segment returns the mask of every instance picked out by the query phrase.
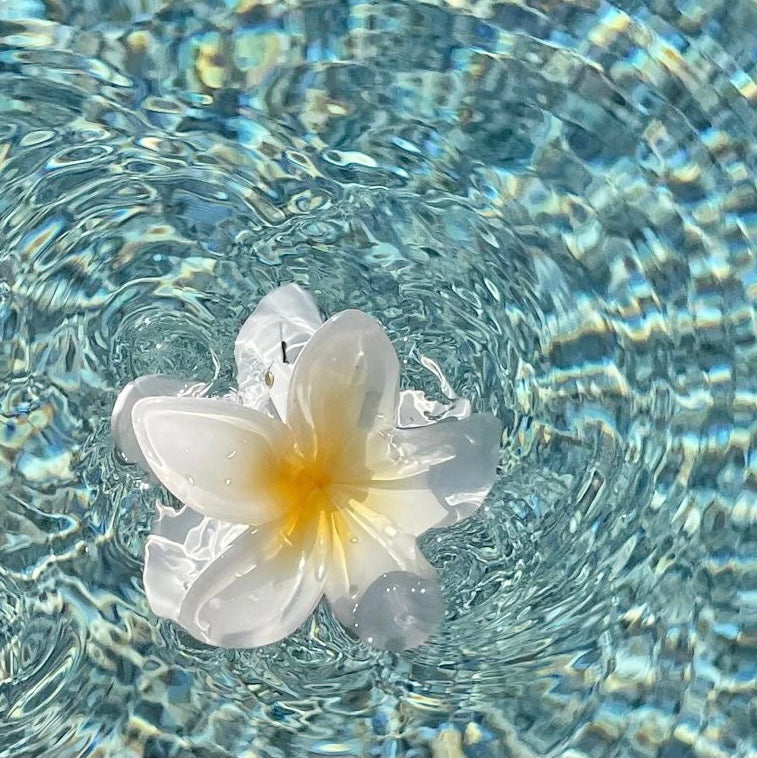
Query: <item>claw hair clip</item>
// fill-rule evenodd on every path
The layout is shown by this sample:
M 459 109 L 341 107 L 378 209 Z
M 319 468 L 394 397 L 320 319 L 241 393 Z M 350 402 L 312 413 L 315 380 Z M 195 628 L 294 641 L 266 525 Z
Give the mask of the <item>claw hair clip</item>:
M 243 326 L 235 344 L 238 390 L 231 397 L 206 398 L 207 387 L 160 375 L 140 377 L 123 389 L 113 409 L 112 434 L 124 457 L 158 479 L 184 505 L 179 511 L 160 505 L 146 546 L 144 584 L 149 605 L 156 614 L 173 620 L 199 640 L 222 647 L 255 647 L 281 640 L 300 626 L 325 596 L 339 621 L 368 643 L 390 650 L 410 649 L 424 643 L 443 615 L 444 606 L 435 571 L 417 547 L 416 538 L 429 529 L 447 526 L 471 515 L 481 504 L 495 481 L 502 425 L 490 414 L 471 414 L 468 401 L 436 409 L 441 420 L 431 423 L 423 411 L 433 404 L 418 391 L 399 392 L 399 361 L 390 340 L 378 322 L 358 310 L 344 310 L 323 323 L 314 299 L 295 284 L 269 292 Z

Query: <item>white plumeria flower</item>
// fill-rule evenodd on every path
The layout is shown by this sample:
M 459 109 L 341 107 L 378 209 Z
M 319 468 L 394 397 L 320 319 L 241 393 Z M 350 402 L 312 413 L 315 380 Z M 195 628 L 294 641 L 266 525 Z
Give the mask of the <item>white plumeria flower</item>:
M 200 641 L 223 647 L 255 647 L 280 640 L 301 626 L 325 595 L 340 622 L 380 648 L 403 649 L 423 643 L 444 612 L 435 572 L 417 547 L 416 538 L 431 528 L 450 524 L 470 515 L 483 501 L 494 482 L 502 426 L 491 414 L 471 414 L 466 400 L 446 408 L 426 400 L 420 392 L 399 392 L 399 362 L 391 343 L 377 321 L 357 310 L 345 310 L 323 323 L 312 297 L 295 285 L 284 286 L 266 296 L 241 330 L 235 346 L 239 393 L 227 398 L 201 398 L 207 388 L 164 376 L 141 377 L 124 388 L 113 410 L 113 436 L 125 457 L 151 473 L 185 505 L 178 511 L 160 505 L 146 548 L 144 583 L 148 601 L 154 613 L 174 620 Z M 446 417 L 438 423 L 427 422 L 428 410 Z

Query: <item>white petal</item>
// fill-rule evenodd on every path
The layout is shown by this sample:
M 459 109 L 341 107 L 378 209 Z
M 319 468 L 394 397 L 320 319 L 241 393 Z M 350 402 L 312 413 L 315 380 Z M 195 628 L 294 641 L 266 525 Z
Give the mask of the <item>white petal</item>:
M 151 469 L 164 485 L 181 501 L 204 515 L 236 523 L 258 524 L 278 517 L 280 505 L 268 488 L 269 473 L 276 469 L 276 460 L 291 449 L 293 442 L 288 429 L 281 423 L 249 408 L 216 399 L 174 398 L 147 398 L 136 402 L 133 411 L 134 426 L 140 447 Z
M 265 382 L 266 373 L 273 367 L 292 365 L 305 344 L 321 325 L 322 321 L 317 305 L 311 296 L 296 284 L 290 284 L 278 288 L 267 294 L 241 328 L 235 344 L 235 353 L 238 387 L 245 403 L 253 407 L 262 407 L 268 397 L 268 388 Z M 276 394 L 272 393 L 272 400 L 286 398 L 289 377 L 286 373 L 275 377 Z M 284 419 L 285 403 L 279 402 L 276 409 L 281 408 L 280 416 Z
M 430 485 L 428 475 L 426 473 L 404 479 L 397 479 L 371 482 L 366 485 L 367 490 L 361 503 L 365 508 L 388 518 L 396 528 L 409 535 L 418 536 L 448 520 L 448 509 L 443 505 Z
M 429 473 L 424 480 L 443 504 L 447 505 L 449 516 L 441 525 L 453 523 L 469 516 L 481 505 L 494 483 L 499 456 L 502 427 L 499 421 L 491 414 L 475 414 L 461 421 L 450 420 L 414 429 L 395 430 L 394 440 L 400 444 L 406 457 L 417 465 L 426 464 Z
M 137 401 L 146 397 L 161 396 L 178 396 L 182 395 L 201 396 L 207 389 L 207 385 L 194 383 L 166 375 L 154 374 L 140 377 L 126 385 L 121 391 L 114 405 L 111 417 L 111 432 L 116 446 L 127 461 L 135 464 L 148 473 L 149 468 L 137 441 L 132 420 L 132 409 Z
M 393 572 L 380 576 L 367 590 L 358 602 L 355 612 L 353 629 L 359 637 L 373 646 L 397 652 L 417 647 L 425 642 L 435 630 L 444 615 L 444 601 L 437 577 L 420 577 L 407 572 Z
M 439 385 L 439 391 L 449 402 L 443 403 L 429 399 L 421 390 L 407 390 L 400 392 L 397 423 L 398 427 L 413 427 L 422 426 L 449 418 L 463 419 L 471 415 L 471 404 L 468 399 L 458 397 L 439 365 L 429 357 L 421 355 L 420 362 L 436 379 Z
M 431 492 L 390 489 L 394 482 L 387 482 L 388 489 L 379 491 L 372 489 L 362 502 L 353 500 L 349 507 L 332 516 L 333 552 L 326 587 L 326 595 L 337 618 L 363 640 L 377 647 L 397 651 L 416 647 L 426 641 L 444 615 L 444 604 L 435 571 L 422 554 L 409 530 L 414 529 L 421 533 L 447 514 Z
M 330 604 L 339 620 L 348 627 L 352 627 L 357 603 L 372 584 L 385 574 L 400 571 L 427 578 L 434 576 L 435 572 L 417 546 L 414 537 L 401 531 L 386 517 L 353 502 L 349 506 L 332 515 L 333 545 L 332 560 L 329 567 L 326 588 L 326 594 Z
M 379 324 L 365 313 L 349 309 L 334 316 L 308 342 L 295 364 L 288 400 L 287 420 L 304 455 L 314 455 L 333 472 L 337 481 L 358 481 L 364 479 L 373 457 L 382 457 L 371 449 L 387 445 L 382 439 L 394 426 L 398 396 L 399 364 L 392 344 Z
M 186 506 L 178 511 L 159 505 L 152 532 L 147 541 L 145 551 L 144 581 L 145 591 L 150 607 L 158 615 L 178 621 L 181 605 L 188 590 L 205 568 L 217 558 L 237 536 L 249 529 L 247 526 L 220 521 L 202 515 Z
M 447 404 L 428 399 L 423 392 L 418 390 L 405 390 L 400 392 L 397 420 L 398 427 L 414 427 L 423 426 L 450 418 L 464 419 L 471 415 L 471 402 L 465 398 L 455 398 Z
M 210 644 L 226 647 L 253 647 L 269 644 L 285 637 L 299 627 L 312 612 L 322 597 L 325 571 L 324 566 L 328 549 L 328 535 L 323 523 L 318 524 L 299 542 L 293 544 L 282 538 L 279 522 L 273 522 L 243 533 L 201 573 L 184 595 L 178 622 L 195 637 Z

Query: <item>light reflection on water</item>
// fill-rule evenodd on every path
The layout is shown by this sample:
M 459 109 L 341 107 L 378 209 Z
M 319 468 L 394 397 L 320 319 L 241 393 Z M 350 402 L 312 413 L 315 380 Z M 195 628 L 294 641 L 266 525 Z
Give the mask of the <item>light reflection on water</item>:
M 756 242 L 757 9 L 749 2 L 439 2 L 160 2 L 156 0 L 6 0 L 0 7 L 0 724 L 0 756 L 48 756 L 443 756 L 748 756 L 757 750 L 757 471 L 753 449 L 757 418 Z M 213 383 L 213 395 L 230 387 L 235 332 L 261 294 L 288 280 L 308 286 L 328 312 L 359 307 L 385 322 L 405 364 L 405 385 L 440 392 L 421 359 L 436 360 L 456 390 L 506 424 L 500 479 L 486 509 L 466 523 L 423 539 L 424 551 L 439 570 L 448 604 L 445 625 L 426 647 L 401 655 L 382 653 L 349 638 L 324 607 L 291 639 L 262 650 L 228 652 L 207 648 L 148 612 L 141 584 L 142 551 L 155 501 L 165 495 L 117 461 L 107 423 L 117 390 L 136 375 L 159 371 Z

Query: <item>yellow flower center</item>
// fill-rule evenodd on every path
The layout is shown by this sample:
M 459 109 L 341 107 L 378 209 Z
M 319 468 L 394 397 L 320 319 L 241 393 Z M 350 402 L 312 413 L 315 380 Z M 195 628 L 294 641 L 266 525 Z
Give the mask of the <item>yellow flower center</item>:
M 298 451 L 292 451 L 276 462 L 269 473 L 268 487 L 276 505 L 283 518 L 283 535 L 291 541 L 315 528 L 321 516 L 332 516 L 349 499 L 335 487 L 331 468 L 321 460 L 304 458 Z

